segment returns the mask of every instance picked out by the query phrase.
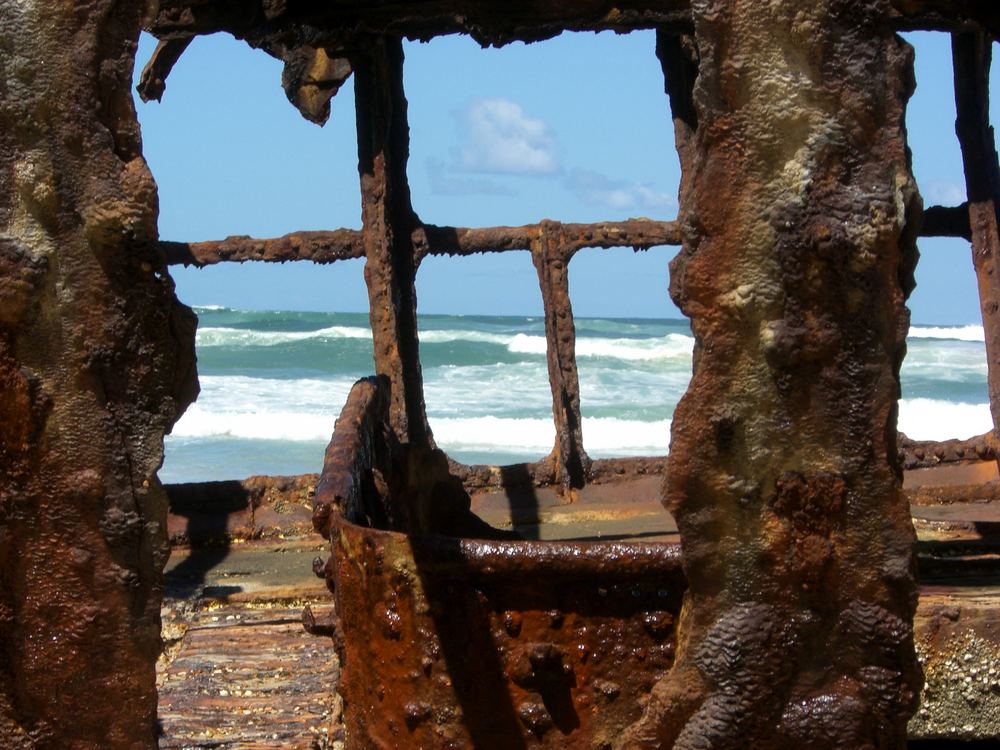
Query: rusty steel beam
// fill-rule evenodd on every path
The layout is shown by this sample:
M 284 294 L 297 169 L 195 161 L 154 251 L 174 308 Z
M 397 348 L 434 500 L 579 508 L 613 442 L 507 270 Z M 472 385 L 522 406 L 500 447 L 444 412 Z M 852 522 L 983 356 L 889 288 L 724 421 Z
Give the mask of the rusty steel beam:
M 365 264 L 364 275 L 368 288 L 376 374 L 388 382 L 387 417 L 392 436 L 381 441 L 387 453 L 396 457 L 387 464 L 397 476 L 383 475 L 381 481 L 404 487 L 405 491 L 391 492 L 386 514 L 395 529 L 415 533 L 452 533 L 482 526 L 469 517 L 470 498 L 450 472 L 446 455 L 435 446 L 426 415 L 418 339 L 415 279 L 418 266 L 415 240 L 420 223 L 412 208 L 406 170 L 409 148 L 407 105 L 403 88 L 403 46 L 400 38 L 377 36 L 360 46 L 350 59 L 354 72 Z
M 540 235 L 532 240 L 532 260 L 536 269 L 542 296 L 544 312 L 548 374 L 553 400 L 553 413 L 556 429 L 556 441 L 551 457 L 555 475 L 564 489 L 571 492 L 584 486 L 590 462 L 583 445 L 579 380 L 575 352 L 576 335 L 569 290 L 569 260 L 573 252 L 566 245 L 558 224 L 542 222 Z
M 187 243 L 161 241 L 160 246 L 166 264 L 203 266 L 224 262 L 260 261 L 265 262 L 309 261 L 321 264 L 364 257 L 363 234 L 357 230 L 340 229 L 331 231 L 301 231 L 268 240 L 241 236 L 229 237 L 223 240 Z M 542 232 L 542 224 L 513 227 L 462 228 L 423 224 L 414 232 L 413 239 L 418 264 L 425 256 L 460 256 L 516 250 L 529 251 Z M 637 250 L 645 250 L 655 246 L 680 244 L 680 231 L 676 222 L 631 219 L 626 221 L 583 224 L 559 224 L 566 246 L 574 251 L 585 248 L 632 247 Z
M 994 36 L 1000 36 L 1000 6 L 989 0 L 892 0 L 893 16 L 892 21 L 896 30 L 932 30 L 943 31 L 970 30 L 980 26 Z
M 180 265 L 201 267 L 226 262 L 242 262 L 254 261 L 267 262 L 310 261 L 321 265 L 341 260 L 365 258 L 363 235 L 359 230 L 340 229 L 331 231 L 305 231 L 291 233 L 277 238 L 259 239 L 246 236 L 232 236 L 221 240 L 186 243 L 180 242 L 160 242 L 159 247 L 167 265 Z
M 303 0 L 160 0 L 146 28 L 159 38 L 180 38 L 225 31 L 258 44 L 272 38 L 293 39 L 297 36 L 309 44 L 324 39 L 340 43 L 358 33 L 389 33 L 424 40 L 443 34 L 467 33 L 483 45 L 498 45 L 516 41 L 535 41 L 551 37 L 565 30 L 580 31 L 614 30 L 620 32 L 653 27 L 687 33 L 691 27 L 690 0 L 550 0 L 520 0 L 504 3 L 486 0 L 418 0 L 404 4 L 395 0 L 330 0 L 320 3 Z M 980 25 L 994 35 L 1000 35 L 1000 10 L 990 0 L 892 0 L 885 23 L 897 30 L 958 30 Z
M 900 481 L 894 424 L 907 321 L 904 299 L 912 280 L 919 199 L 909 168 L 903 125 L 913 51 L 892 33 L 887 0 L 762 3 L 705 0 L 694 5 L 694 34 L 698 63 L 694 132 L 678 145 L 685 172 L 680 215 L 685 244 L 672 269 L 672 297 L 690 319 L 698 344 L 692 381 L 674 414 L 664 499 L 679 527 L 689 590 L 679 621 L 677 662 L 653 691 L 644 714 L 615 747 L 905 748 L 907 720 L 915 708 L 920 679 L 911 626 L 916 601 L 912 549 L 914 533 Z
M 993 130 L 989 122 L 989 74 L 992 52 L 992 40 L 980 31 L 952 35 L 956 108 L 957 112 L 956 129 L 963 156 L 968 202 L 968 215 L 972 238 L 972 253 L 978 284 L 988 366 L 988 390 L 995 435 L 1000 435 L 1000 232 L 1000 176 Z
M 349 228 L 325 231 L 298 231 L 280 237 L 263 239 L 246 236 L 233 236 L 220 240 L 193 242 L 160 241 L 159 246 L 167 265 L 204 266 L 227 262 L 273 262 L 306 261 L 321 264 L 364 257 L 363 233 Z M 417 263 L 427 256 L 465 256 L 512 251 L 529 251 L 543 232 L 543 224 L 473 228 L 441 226 L 422 224 L 413 234 Z M 681 232 L 679 222 L 644 219 L 631 219 L 623 221 L 584 223 L 545 222 L 558 227 L 569 254 L 585 248 L 602 248 L 631 247 L 638 251 L 660 246 L 676 246 L 681 244 Z M 970 238 L 967 208 L 934 206 L 925 210 L 920 236 L 952 236 Z
M 462 228 L 427 225 L 423 227 L 426 239 L 421 256 L 432 255 L 466 256 L 478 253 L 501 252 L 513 250 L 530 251 L 545 231 L 557 230 L 561 236 L 565 252 L 570 256 L 580 249 L 595 248 L 632 247 L 636 250 L 645 250 L 655 246 L 681 244 L 679 225 L 674 221 L 658 221 L 647 219 L 630 219 L 626 221 L 586 223 L 562 223 L 551 221 L 515 227 Z
M 536 41 L 554 36 L 565 30 L 588 31 L 612 30 L 625 31 L 659 25 L 689 26 L 688 0 L 581 0 L 571 3 L 560 0 L 518 0 L 514 2 L 484 2 L 480 0 L 420 0 L 404 3 L 393 0 L 366 2 L 359 0 L 330 0 L 321 3 L 289 0 L 162 0 L 147 29 L 160 38 L 226 31 L 243 38 L 259 40 L 271 35 L 302 35 L 312 41 L 321 40 L 341 42 L 358 34 L 390 34 L 425 40 L 438 35 L 466 33 L 484 45 L 499 45 L 515 41 Z
M 953 207 L 933 206 L 924 210 L 920 233 L 920 237 L 956 237 L 971 240 L 971 228 L 969 218 L 969 207 L 967 202 L 959 206 Z
M 988 460 L 997 460 L 997 442 L 993 431 L 963 440 L 956 439 L 941 441 L 914 441 L 899 432 L 898 445 L 900 457 L 905 469 L 912 469 L 965 461 Z
M 390 422 L 401 442 L 432 445 L 432 438 L 425 411 L 418 341 L 415 280 L 417 267 L 413 236 L 419 222 L 411 206 L 406 170 L 409 152 L 407 106 L 403 88 L 403 50 L 400 38 L 380 36 L 371 38 L 352 58 L 355 75 L 355 89 L 364 250 L 366 259 L 365 279 L 368 286 L 376 372 L 390 379 Z

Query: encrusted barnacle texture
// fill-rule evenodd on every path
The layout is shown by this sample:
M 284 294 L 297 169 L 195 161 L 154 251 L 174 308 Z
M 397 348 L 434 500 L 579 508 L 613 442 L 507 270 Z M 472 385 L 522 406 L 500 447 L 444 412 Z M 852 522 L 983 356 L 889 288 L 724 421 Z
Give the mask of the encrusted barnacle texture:
M 0 8 L 0 273 L 0 748 L 152 748 L 156 746 L 155 660 L 159 650 L 160 572 L 166 558 L 166 499 L 155 473 L 162 460 L 162 436 L 195 393 L 192 313 L 176 303 L 171 282 L 156 250 L 156 187 L 141 155 L 139 134 L 129 90 L 143 4 L 137 2 L 49 0 L 42 2 L 4 2 Z
M 888 28 L 889 3 L 883 0 L 768 3 L 745 0 L 695 0 L 693 41 L 661 39 L 661 54 L 673 102 L 689 97 L 694 107 L 678 125 L 685 178 L 682 187 L 683 250 L 672 267 L 672 296 L 691 320 L 697 343 L 693 382 L 675 413 L 664 500 L 680 526 L 689 591 L 679 625 L 677 661 L 670 674 L 656 686 L 645 713 L 621 741 L 622 747 L 727 748 L 903 748 L 920 681 L 911 627 L 915 603 L 912 555 L 913 529 L 900 488 L 894 416 L 908 315 L 905 305 L 915 259 L 913 215 L 921 209 L 905 150 L 904 108 L 912 89 L 912 50 Z M 684 76 L 673 50 L 697 60 L 697 78 Z

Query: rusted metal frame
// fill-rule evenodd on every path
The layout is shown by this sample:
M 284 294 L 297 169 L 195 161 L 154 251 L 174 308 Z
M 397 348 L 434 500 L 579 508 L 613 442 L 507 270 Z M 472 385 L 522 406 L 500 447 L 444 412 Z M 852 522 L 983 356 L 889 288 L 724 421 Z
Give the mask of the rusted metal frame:
M 971 231 L 968 202 L 959 206 L 953 207 L 933 206 L 924 210 L 920 233 L 920 237 L 956 237 L 971 240 Z
M 572 580 L 581 575 L 609 582 L 649 573 L 650 568 L 662 571 L 675 591 L 685 585 L 680 570 L 681 550 L 677 544 L 654 544 L 630 542 L 552 541 L 541 543 L 537 541 L 462 539 L 453 540 L 437 536 L 413 536 L 409 541 L 421 559 L 427 561 L 422 571 L 458 581 L 475 576 L 499 580 L 508 579 L 517 580 L 534 570 L 544 570 L 547 578 Z
M 984 28 L 994 35 L 1000 34 L 1000 6 L 990 0 L 892 0 L 893 16 L 893 26 L 897 31 L 924 30 L 948 31 L 973 30 L 978 27 Z
M 957 111 L 956 130 L 963 155 L 972 241 L 972 255 L 978 283 L 988 366 L 988 390 L 995 435 L 1000 435 L 1000 231 L 1000 175 L 993 130 L 989 122 L 989 73 L 992 51 L 992 40 L 983 31 L 956 33 L 952 36 L 956 106 Z
M 934 466 L 947 463 L 997 460 L 997 443 L 994 431 L 961 440 L 956 439 L 941 441 L 922 441 L 912 440 L 902 433 L 898 434 L 898 443 L 900 458 L 905 469 L 911 469 Z
M 417 267 L 413 235 L 420 223 L 412 208 L 406 173 L 409 145 L 406 101 L 403 86 L 403 53 L 401 37 L 372 36 L 352 51 L 351 62 L 355 72 L 355 90 L 364 249 L 366 258 L 365 279 L 368 286 L 376 372 L 390 379 L 390 422 L 401 443 L 430 446 L 433 442 L 425 411 L 418 341 L 415 280 Z
M 333 553 L 329 567 L 341 620 L 333 639 L 341 655 L 343 675 L 337 687 L 345 701 L 345 746 L 350 750 L 372 747 L 465 747 L 505 749 L 609 747 L 612 738 L 641 712 L 641 702 L 657 677 L 671 667 L 675 650 L 674 627 L 685 585 L 676 545 L 559 542 L 492 542 L 403 535 L 356 527 L 337 517 L 331 536 Z
M 222 240 L 190 243 L 174 242 L 161 242 L 159 246 L 167 264 L 203 266 L 224 262 L 261 261 L 265 262 L 308 261 L 321 264 L 365 257 L 363 233 L 349 228 L 330 231 L 302 231 L 271 239 L 260 239 L 243 236 L 228 237 Z M 478 253 L 504 252 L 511 250 L 529 251 L 533 240 L 542 232 L 538 224 L 515 227 L 460 228 L 426 224 L 416 230 L 414 241 L 418 264 L 428 255 L 466 256 Z M 655 246 L 680 244 L 680 232 L 676 222 L 632 219 L 626 221 L 560 225 L 569 242 L 577 248 L 592 247 L 607 248 L 624 246 L 642 250 Z
M 381 422 L 387 415 L 386 399 L 387 389 L 379 386 L 378 378 L 368 378 L 357 382 L 350 392 L 324 456 L 324 468 L 313 494 L 313 526 L 325 539 L 329 539 L 334 515 L 342 516 L 352 523 L 390 527 L 393 520 L 384 506 L 371 502 L 371 489 L 366 486 L 368 474 L 372 467 L 387 463 L 384 446 L 379 445 Z
M 307 261 L 322 264 L 365 257 L 363 233 L 352 228 L 326 231 L 299 231 L 275 238 L 258 239 L 246 236 L 233 236 L 220 240 L 186 243 L 161 240 L 159 247 L 166 264 L 202 267 L 223 262 L 272 262 Z M 415 230 L 414 245 L 418 264 L 427 256 L 468 256 L 480 253 L 496 253 L 510 251 L 530 251 L 532 244 L 541 234 L 541 225 L 535 224 L 512 227 L 461 228 L 424 224 Z M 643 251 L 656 246 L 676 246 L 681 244 L 681 229 L 678 221 L 656 221 L 642 218 L 616 222 L 578 223 L 558 224 L 568 246 L 574 249 L 628 247 Z M 971 239 L 967 205 L 957 207 L 932 207 L 925 210 L 921 236 L 953 236 Z
M 162 0 L 147 27 L 158 39 L 226 31 L 250 39 L 293 33 L 308 35 L 313 42 L 324 35 L 341 42 L 357 34 L 391 34 L 426 40 L 435 36 L 459 33 L 469 34 L 482 45 L 500 45 L 516 41 L 537 41 L 554 36 L 566 30 L 623 32 L 666 24 L 690 27 L 689 3 L 685 0 L 579 0 L 573 3 L 550 0 L 530 2 L 487 3 L 476 0 L 422 0 L 415 2 L 300 2 L 277 0 Z
M 365 247 L 362 232 L 349 229 L 339 229 L 332 231 L 308 231 L 291 233 L 277 238 L 259 239 L 246 236 L 234 236 L 221 240 L 189 243 L 175 242 L 160 242 L 159 247 L 167 265 L 191 265 L 199 267 L 225 262 L 236 262 L 257 261 L 268 262 L 309 261 L 322 264 L 365 257 Z
M 283 62 L 282 85 L 288 99 L 307 120 L 322 125 L 329 119 L 330 101 L 351 75 L 352 68 L 338 45 L 329 50 L 303 41 L 287 44 L 283 38 L 265 34 L 259 38 L 249 37 L 247 41 Z M 136 89 L 143 102 L 160 101 L 165 90 L 167 77 L 196 34 L 192 33 L 162 37 L 143 70 Z
M 627 31 L 658 27 L 688 34 L 692 25 L 689 0 L 582 0 L 572 3 L 549 0 L 534 2 L 490 3 L 479 0 L 423 0 L 419 2 L 366 2 L 358 1 L 312 3 L 283 0 L 162 0 L 146 28 L 159 38 L 166 39 L 224 31 L 259 42 L 268 35 L 288 34 L 289 28 L 303 36 L 335 35 L 342 41 L 357 33 L 393 33 L 423 41 L 442 34 L 467 33 L 483 45 L 498 45 L 515 41 L 539 41 L 565 31 Z M 892 0 L 891 22 L 896 30 L 960 30 L 979 24 L 992 33 L 1000 34 L 1000 9 L 988 0 Z
M 591 461 L 584 448 L 582 432 L 579 379 L 575 351 L 575 327 L 569 291 L 569 263 L 576 249 L 573 244 L 567 242 L 560 225 L 554 222 L 541 222 L 541 233 L 531 241 L 532 260 L 538 276 L 544 310 L 548 373 L 553 400 L 553 414 L 556 431 L 556 439 L 551 458 L 555 477 L 572 498 L 573 491 L 584 486 Z
M 460 228 L 423 225 L 428 244 L 423 250 L 426 255 L 466 256 L 478 253 L 531 250 L 546 227 L 558 227 L 565 246 L 573 251 L 585 248 L 631 247 L 642 250 L 661 245 L 680 245 L 680 228 L 675 221 L 656 221 L 645 219 L 630 219 L 621 222 L 570 223 L 564 224 L 552 221 L 516 227 Z

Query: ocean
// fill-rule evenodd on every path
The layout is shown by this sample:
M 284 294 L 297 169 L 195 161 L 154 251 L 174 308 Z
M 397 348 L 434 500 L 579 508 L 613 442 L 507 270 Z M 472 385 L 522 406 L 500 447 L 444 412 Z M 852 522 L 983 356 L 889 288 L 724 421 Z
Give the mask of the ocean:
M 201 394 L 167 436 L 165 463 L 159 474 L 164 483 L 234 479 L 256 474 L 295 474 L 319 471 L 335 421 L 354 381 L 373 373 L 372 344 L 367 313 L 338 313 L 236 310 L 220 307 L 200 307 L 197 347 Z M 437 443 L 459 462 L 500 464 L 536 460 L 550 452 L 554 439 L 542 317 L 420 316 L 420 348 L 428 416 Z M 690 378 L 693 340 L 687 320 L 603 319 L 575 319 L 585 447 L 592 458 L 667 454 L 671 415 Z M 903 369 L 899 427 L 913 439 L 967 438 L 991 429 L 982 326 L 913 326 Z

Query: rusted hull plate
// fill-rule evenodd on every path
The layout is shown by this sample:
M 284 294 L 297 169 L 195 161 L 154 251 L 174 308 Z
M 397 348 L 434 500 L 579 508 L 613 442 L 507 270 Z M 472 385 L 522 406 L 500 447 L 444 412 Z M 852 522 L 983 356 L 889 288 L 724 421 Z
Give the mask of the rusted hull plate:
M 333 555 L 326 571 L 335 590 L 341 630 L 334 636 L 342 655 L 343 675 L 338 690 L 344 698 L 347 748 L 439 747 L 443 748 L 610 747 L 619 731 L 640 716 L 645 696 L 673 664 L 675 623 L 685 589 L 678 547 L 652 544 L 499 542 L 413 537 L 356 526 L 338 518 L 332 530 Z

